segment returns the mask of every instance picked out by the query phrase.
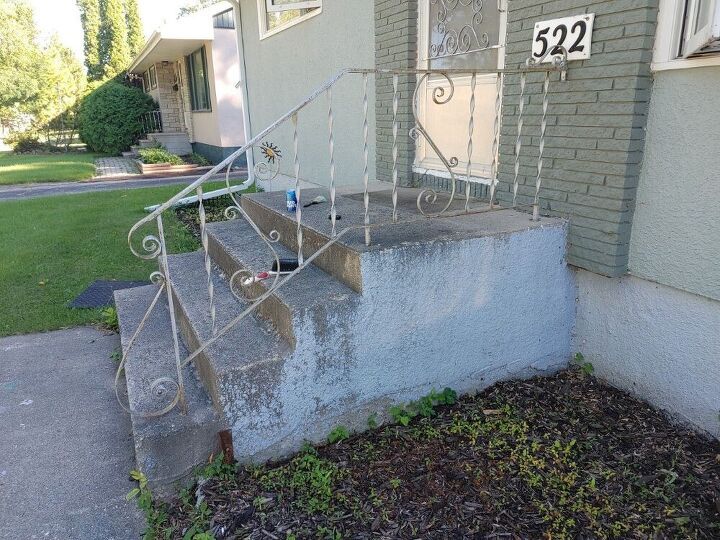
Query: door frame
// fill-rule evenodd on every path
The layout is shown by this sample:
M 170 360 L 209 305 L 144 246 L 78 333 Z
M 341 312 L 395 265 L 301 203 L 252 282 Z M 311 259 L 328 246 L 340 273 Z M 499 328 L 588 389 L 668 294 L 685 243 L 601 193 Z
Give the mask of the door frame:
M 428 55 L 430 32 L 430 0 L 418 0 L 418 40 L 417 69 L 428 69 L 430 62 Z M 441 178 L 449 179 L 453 176 L 442 166 L 442 162 L 436 157 L 426 157 L 427 142 L 421 137 L 417 143 L 412 168 L 413 172 L 420 175 L 429 175 Z M 503 69 L 505 65 L 505 51 L 507 28 L 507 0 L 496 0 L 498 10 L 500 14 L 500 25 L 498 49 L 498 69 Z M 428 80 L 426 87 L 419 89 L 419 103 L 418 110 L 419 120 L 426 126 L 427 88 L 432 88 L 433 84 L 438 85 L 438 81 Z M 472 165 L 470 182 L 489 185 L 491 173 L 487 166 Z M 496 74 L 477 74 L 477 85 L 489 84 L 496 85 Z M 461 159 L 461 164 L 454 168 L 455 172 L 455 178 L 460 180 L 466 178 L 466 166 Z M 453 81 L 456 86 L 461 85 L 470 86 L 470 75 L 453 77 Z M 501 89 L 501 107 L 502 105 L 502 87 Z M 419 161 L 423 155 L 423 162 Z M 468 129 L 466 125 L 461 128 Z

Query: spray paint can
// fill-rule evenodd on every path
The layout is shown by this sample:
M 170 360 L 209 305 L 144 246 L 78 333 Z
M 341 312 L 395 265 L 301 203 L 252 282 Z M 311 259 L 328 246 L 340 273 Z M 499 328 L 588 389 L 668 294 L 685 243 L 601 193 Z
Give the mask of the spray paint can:
M 294 189 L 288 189 L 286 192 L 287 211 L 293 213 L 297 211 L 297 206 L 298 202 L 296 192 Z

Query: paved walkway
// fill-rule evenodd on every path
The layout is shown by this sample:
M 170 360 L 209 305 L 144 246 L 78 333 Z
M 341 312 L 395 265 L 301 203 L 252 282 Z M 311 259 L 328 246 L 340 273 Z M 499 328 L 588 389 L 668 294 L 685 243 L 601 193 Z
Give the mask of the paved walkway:
M 188 176 L 157 178 L 145 178 L 99 181 L 44 183 L 9 186 L 0 186 L 0 201 L 32 198 L 49 196 L 74 194 L 98 191 L 103 191 L 123 189 L 131 189 L 178 184 L 186 185 L 196 180 L 199 175 Z M 231 174 L 231 179 L 237 180 L 247 178 L 247 171 L 238 171 Z M 222 174 L 217 176 L 214 181 L 222 180 L 226 177 Z
M 134 467 L 134 451 L 129 417 L 116 402 L 113 389 L 115 362 L 109 357 L 119 345 L 119 336 L 104 334 L 92 328 L 79 328 L 68 330 L 0 339 L 0 539 L 137 539 L 143 530 L 143 519 L 136 507 L 124 498 L 133 485 L 126 477 Z
M 125 177 L 131 175 L 140 175 L 140 171 L 135 161 L 131 158 L 117 157 L 104 157 L 95 160 L 96 172 L 97 176 L 100 177 L 108 178 L 120 176 Z

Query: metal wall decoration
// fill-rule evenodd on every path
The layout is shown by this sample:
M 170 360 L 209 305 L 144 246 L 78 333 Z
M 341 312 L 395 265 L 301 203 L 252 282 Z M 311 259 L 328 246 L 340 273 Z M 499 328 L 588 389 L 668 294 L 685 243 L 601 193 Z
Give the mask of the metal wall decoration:
M 431 6 L 437 6 L 436 21 L 432 28 L 433 32 L 429 49 L 430 59 L 440 58 L 475 52 L 491 48 L 490 35 L 480 28 L 485 18 L 483 8 L 486 0 L 430 0 Z M 451 27 L 451 20 L 453 15 L 462 16 L 463 7 L 471 9 L 469 16 L 464 18 L 461 23 Z

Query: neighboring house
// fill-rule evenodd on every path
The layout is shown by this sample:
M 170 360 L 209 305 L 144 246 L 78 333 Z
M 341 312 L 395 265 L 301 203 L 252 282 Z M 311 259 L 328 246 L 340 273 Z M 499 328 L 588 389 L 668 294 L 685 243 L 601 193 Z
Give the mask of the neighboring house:
M 130 67 L 129 72 L 142 78 L 143 88 L 158 103 L 159 113 L 148 115 L 145 120 L 149 139 L 159 142 L 176 154 L 188 154 L 194 151 L 217 163 L 244 144 L 245 138 L 242 94 L 235 88 L 240 79 L 237 44 L 232 6 L 223 1 L 206 9 L 163 26 L 153 33 Z
M 521 0 L 484 3 L 453 0 L 404 0 L 287 2 L 279 0 L 239 0 L 240 36 L 245 58 L 248 108 L 253 134 L 262 130 L 342 67 L 473 69 L 521 66 L 531 54 L 535 22 L 594 12 L 591 58 L 569 62 L 568 82 L 551 84 L 543 170 L 542 213 L 571 218 L 567 260 L 574 267 L 578 286 L 576 349 L 595 365 L 598 374 L 712 433 L 720 433 L 720 229 L 716 206 L 720 203 L 720 93 L 720 10 L 718 1 L 680 0 Z M 457 171 L 466 171 L 467 112 L 469 77 L 455 77 L 458 105 L 436 107 L 427 97 L 441 82 L 430 78 L 421 92 L 419 115 L 446 155 L 460 157 Z M 405 136 L 413 125 L 412 98 L 417 76 L 400 77 L 399 175 L 403 183 L 448 188 L 447 172 L 430 149 Z M 360 186 L 363 173 L 358 148 L 362 119 L 360 85 L 356 81 L 334 104 L 344 137 L 335 146 L 339 182 Z M 492 164 L 492 140 L 497 74 L 478 76 L 476 91 L 475 140 L 471 175 L 477 182 L 474 194 L 486 195 Z M 507 205 L 512 199 L 520 78 L 510 75 L 503 81 L 498 200 Z M 370 121 L 376 136 L 371 142 L 377 180 L 391 180 L 393 96 L 390 77 L 378 77 L 370 97 L 373 108 Z M 327 186 L 327 110 L 317 109 L 317 120 L 301 131 L 302 178 Z M 526 110 L 525 151 L 538 146 L 541 79 L 530 79 L 525 90 Z M 520 162 L 518 201 L 532 202 L 537 159 L 525 155 Z M 290 156 L 290 131 L 276 142 Z M 292 159 L 285 159 L 280 171 L 292 177 Z M 469 41 L 451 39 L 464 31 Z

